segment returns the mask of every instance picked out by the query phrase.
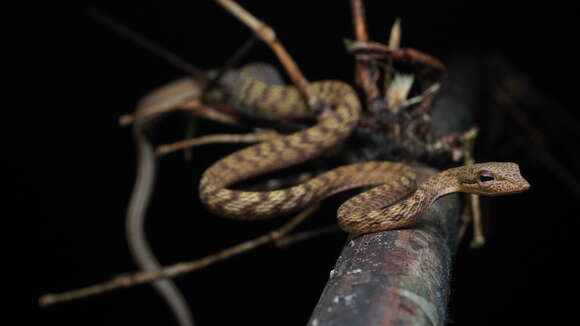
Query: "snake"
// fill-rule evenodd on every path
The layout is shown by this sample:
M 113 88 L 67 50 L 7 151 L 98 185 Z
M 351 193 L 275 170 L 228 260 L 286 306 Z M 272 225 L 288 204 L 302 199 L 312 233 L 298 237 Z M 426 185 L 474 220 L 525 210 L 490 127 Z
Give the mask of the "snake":
M 213 213 L 224 217 L 247 220 L 265 219 L 302 210 L 311 204 L 343 191 L 364 186 L 376 186 L 344 202 L 338 209 L 337 216 L 340 227 L 350 233 L 369 233 L 406 227 L 411 225 L 438 199 L 451 193 L 460 192 L 491 196 L 514 194 L 527 190 L 531 185 L 521 176 L 518 164 L 509 162 L 489 162 L 451 168 L 424 178 L 418 178 L 415 169 L 406 164 L 388 161 L 369 161 L 342 166 L 323 173 L 309 180 L 287 188 L 267 191 L 248 191 L 231 189 L 233 185 L 247 179 L 300 164 L 316 157 L 344 141 L 357 125 L 361 114 L 361 106 L 356 93 L 350 85 L 337 80 L 328 80 L 310 83 L 311 91 L 326 107 L 319 115 L 307 105 L 296 88 L 289 85 L 270 85 L 255 78 L 245 69 L 241 69 L 234 81 L 228 104 L 243 114 L 263 119 L 293 119 L 317 116 L 317 123 L 303 130 L 256 144 L 233 153 L 219 160 L 204 171 L 199 182 L 199 196 L 203 204 Z

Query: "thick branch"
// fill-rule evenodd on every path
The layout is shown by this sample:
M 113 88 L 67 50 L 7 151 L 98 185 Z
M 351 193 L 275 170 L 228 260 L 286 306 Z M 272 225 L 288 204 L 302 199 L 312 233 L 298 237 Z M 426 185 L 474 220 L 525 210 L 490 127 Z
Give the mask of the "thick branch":
M 309 325 L 444 325 L 446 318 L 446 307 L 449 290 L 449 278 L 453 255 L 457 246 L 459 230 L 459 218 L 462 212 L 459 195 L 452 195 L 437 201 L 421 219 L 417 225 L 407 229 L 389 231 L 350 237 L 330 274 L 329 280 L 310 319 Z M 470 61 L 460 60 L 449 65 L 449 77 L 433 110 L 433 127 L 437 136 L 467 130 L 473 123 L 473 113 L 477 96 L 479 66 Z
M 309 325 L 444 325 L 446 308 L 451 261 L 456 245 L 457 223 L 461 212 L 459 197 L 454 195 L 438 201 L 423 217 L 419 225 L 412 228 L 350 237 L 330 275 L 329 280 L 311 318 Z

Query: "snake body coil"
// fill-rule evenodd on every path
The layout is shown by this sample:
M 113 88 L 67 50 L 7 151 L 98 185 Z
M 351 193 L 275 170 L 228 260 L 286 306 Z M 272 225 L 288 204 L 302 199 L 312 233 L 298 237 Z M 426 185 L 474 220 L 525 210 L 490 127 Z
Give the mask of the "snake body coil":
M 403 164 L 390 162 L 372 162 L 358 163 L 337 168 L 290 188 L 270 191 L 240 191 L 228 189 L 231 185 L 243 180 L 304 162 L 315 157 L 344 140 L 357 124 L 360 114 L 360 105 L 356 94 L 350 86 L 338 81 L 323 81 L 310 84 L 313 91 L 331 110 L 324 113 L 317 124 L 302 131 L 255 145 L 232 154 L 218 161 L 205 171 L 200 182 L 199 191 L 202 202 L 213 212 L 219 215 L 239 219 L 262 219 L 297 211 L 312 203 L 344 190 L 369 185 L 380 185 L 345 202 L 338 210 L 339 225 L 346 231 L 356 233 L 366 233 L 402 227 L 412 224 L 436 199 L 447 194 L 460 191 L 489 195 L 499 195 L 520 192 L 529 188 L 527 181 L 521 177 L 518 166 L 513 163 L 484 163 L 450 169 L 430 177 L 418 184 L 413 169 Z M 266 119 L 287 119 L 314 115 L 293 86 L 267 85 L 242 72 L 233 91 L 232 104 L 247 114 Z
M 338 174 L 322 175 L 305 183 L 287 189 L 264 192 L 233 191 L 226 187 L 251 177 L 298 164 L 317 156 L 346 138 L 357 124 L 360 113 L 360 105 L 356 94 L 349 85 L 336 81 L 326 81 L 311 84 L 312 90 L 333 110 L 325 114 L 318 124 L 305 130 L 283 137 L 261 143 L 239 151 L 220 160 L 205 171 L 200 182 L 200 197 L 210 210 L 219 215 L 243 219 L 254 219 L 265 218 L 297 210 L 329 193 L 334 185 L 331 178 Z M 306 112 L 308 108 L 294 87 L 265 84 L 246 76 L 241 83 L 238 93 L 233 95 L 238 108 L 257 116 L 264 117 L 274 111 L 280 114 L 295 112 Z

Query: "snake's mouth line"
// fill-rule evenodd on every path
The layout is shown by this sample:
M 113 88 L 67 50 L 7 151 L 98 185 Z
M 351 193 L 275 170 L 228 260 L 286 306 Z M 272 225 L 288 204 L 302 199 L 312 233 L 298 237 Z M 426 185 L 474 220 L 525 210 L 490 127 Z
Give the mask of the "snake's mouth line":
M 525 192 L 531 188 L 530 184 L 519 189 L 512 190 L 501 193 L 494 194 L 492 195 L 485 195 L 488 196 L 504 196 L 518 194 Z
M 514 192 L 507 193 L 504 195 L 518 194 L 522 193 L 530 189 L 532 187 L 528 185 L 528 186 L 523 189 L 517 190 L 512 191 Z

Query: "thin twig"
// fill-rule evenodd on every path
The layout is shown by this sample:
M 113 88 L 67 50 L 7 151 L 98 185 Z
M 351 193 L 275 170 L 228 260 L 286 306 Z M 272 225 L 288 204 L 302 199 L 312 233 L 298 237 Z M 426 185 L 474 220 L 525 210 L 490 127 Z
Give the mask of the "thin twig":
M 317 203 L 308 207 L 303 211 L 295 216 L 287 223 L 281 227 L 275 230 L 256 238 L 231 247 L 216 253 L 194 261 L 188 262 L 183 262 L 168 266 L 154 272 L 142 272 L 123 274 L 116 277 L 109 281 L 94 285 L 74 290 L 61 293 L 43 295 L 39 299 L 39 303 L 42 307 L 104 293 L 117 289 L 130 287 L 164 278 L 174 278 L 208 266 L 274 241 L 284 236 L 295 228 L 318 208 L 319 204 Z
M 187 111 L 196 116 L 205 119 L 231 126 L 237 126 L 239 127 L 245 125 L 242 121 L 236 114 L 231 111 L 232 108 L 215 105 L 206 105 L 198 101 L 191 101 L 181 105 L 180 109 Z
M 356 56 L 355 67 L 355 81 L 364 92 L 368 101 L 378 98 L 380 95 L 378 88 L 374 82 L 371 74 L 368 60 L 360 56 Z M 364 7 L 362 0 L 352 0 L 351 3 L 352 6 L 353 22 L 356 40 L 360 42 L 368 42 L 368 36 L 366 28 L 365 14 Z
M 128 39 L 155 55 L 163 59 L 167 62 L 190 75 L 196 83 L 205 85 L 200 93 L 203 94 L 217 83 L 224 71 L 230 68 L 232 64 L 236 62 L 254 43 L 254 38 L 244 44 L 240 50 L 226 63 L 218 75 L 213 78 L 209 79 L 204 71 L 151 40 L 141 35 L 101 12 L 95 8 L 89 8 L 86 14 L 96 21 L 112 30 L 119 35 Z M 190 102 L 183 101 L 181 104 L 174 101 L 170 101 L 163 103 L 141 110 L 139 117 L 132 114 L 128 114 L 122 115 L 119 119 L 119 125 L 126 126 L 131 124 L 138 118 L 144 118 L 152 115 L 180 109 L 188 110 L 193 109 L 193 113 L 203 118 L 230 125 L 240 125 L 239 120 L 222 112 L 218 109 L 208 107 L 199 102 L 199 99 L 204 97 L 200 96 Z
M 353 41 L 347 41 L 347 50 L 358 55 L 367 55 L 378 59 L 391 57 L 395 60 L 409 64 L 420 64 L 440 72 L 446 71 L 445 65 L 438 59 L 428 54 L 412 48 L 404 48 L 392 49 L 388 46 L 380 43 L 369 41 L 365 42 Z
M 197 117 L 232 126 L 239 126 L 243 125 L 242 121 L 233 113 L 229 113 L 227 109 L 210 106 L 204 104 L 198 99 L 192 99 L 179 103 L 169 103 L 165 105 L 161 105 L 145 109 L 137 114 L 133 113 L 121 115 L 119 118 L 119 124 L 122 126 L 126 126 L 132 124 L 138 119 L 150 118 L 150 116 L 173 111 L 187 111 Z
M 470 244 L 471 248 L 481 248 L 485 243 L 485 238 L 483 230 L 483 224 L 480 200 L 480 196 L 475 194 L 467 194 L 469 205 L 465 208 L 470 210 L 473 229 L 473 233 L 472 240 Z M 475 142 L 479 133 L 478 128 L 472 128 L 462 135 L 463 147 L 464 154 L 462 155 L 465 157 L 464 162 L 467 165 L 471 165 L 475 163 L 475 159 L 473 156 Z M 460 230 L 460 240 L 463 235 L 463 230 Z
M 145 130 L 150 124 L 144 119 L 133 125 L 133 133 L 136 145 L 137 155 L 137 171 L 134 185 L 127 209 L 126 220 L 126 234 L 128 247 L 138 267 L 144 272 L 155 272 L 162 268 L 148 242 L 145 230 L 145 221 L 150 200 L 154 187 L 156 177 L 157 163 L 154 154 L 154 146 L 147 137 Z M 187 302 L 177 286 L 171 279 L 160 279 L 151 284 L 172 310 L 179 326 L 194 326 L 192 313 L 189 308 Z
M 162 58 L 175 67 L 189 74 L 196 80 L 205 81 L 205 74 L 201 69 L 195 66 L 171 52 L 165 49 L 156 43 L 133 31 L 117 21 L 99 11 L 95 8 L 89 8 L 86 14 L 96 21 L 112 30 L 119 35 L 128 39 L 155 55 Z
M 255 132 L 257 133 L 245 134 L 219 134 L 203 136 L 179 141 L 174 143 L 161 145 L 156 148 L 156 154 L 158 157 L 166 155 L 170 153 L 188 148 L 210 144 L 219 143 L 254 143 L 274 139 L 278 134 L 271 132 Z
M 165 113 L 176 110 L 182 110 L 182 104 L 177 104 L 171 103 L 164 105 L 158 105 L 145 109 L 141 112 L 137 113 L 130 113 L 121 115 L 118 120 L 120 126 L 124 127 L 132 124 L 139 119 L 145 119 L 157 114 Z M 192 100 L 196 103 L 200 102 L 197 100 Z
M 473 248 L 480 248 L 484 246 L 485 242 L 485 238 L 483 230 L 483 222 L 482 218 L 480 200 L 480 196 L 473 194 L 469 194 L 469 206 L 471 210 L 472 217 L 473 223 L 473 236 L 470 245 Z
M 485 237 L 483 229 L 483 223 L 481 207 L 480 202 L 480 196 L 475 194 L 468 194 L 469 204 L 466 208 L 470 210 L 473 229 L 473 233 L 471 242 L 470 246 L 475 249 L 483 247 L 485 243 Z M 475 163 L 475 159 L 471 156 L 471 152 L 467 155 L 470 155 L 466 162 L 467 165 L 471 165 Z M 460 232 L 460 240 L 462 237 L 464 232 Z

